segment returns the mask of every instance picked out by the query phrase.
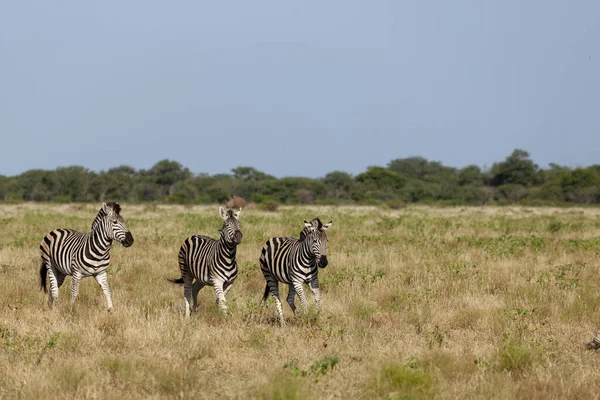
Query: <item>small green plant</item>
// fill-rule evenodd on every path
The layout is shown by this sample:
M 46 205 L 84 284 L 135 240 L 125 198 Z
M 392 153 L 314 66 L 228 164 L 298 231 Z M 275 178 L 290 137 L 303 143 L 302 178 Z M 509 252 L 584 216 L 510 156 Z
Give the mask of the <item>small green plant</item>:
M 300 376 L 304 377 L 310 375 L 311 375 L 318 379 L 318 377 L 324 375 L 329 371 L 333 370 L 335 366 L 339 363 L 339 358 L 335 356 L 325 357 L 321 359 L 316 361 L 307 369 L 301 369 L 298 365 L 297 360 L 293 360 L 288 362 L 284 365 L 284 369 L 288 369 L 291 370 L 294 376 Z
M 516 306 L 515 306 L 505 310 L 505 312 L 512 320 L 516 320 L 521 319 L 530 314 L 531 314 L 535 313 L 536 309 L 535 308 L 529 309 L 523 308 Z
M 523 372 L 531 366 L 535 362 L 536 355 L 532 349 L 515 340 L 510 334 L 504 333 L 502 342 L 497 355 L 498 369 L 519 373 Z
M 325 357 L 317 361 L 310 366 L 310 370 L 317 376 L 326 374 L 329 370 L 333 370 L 335 366 L 339 363 L 339 359 L 334 356 L 332 357 Z
M 427 372 L 418 367 L 418 361 L 412 358 L 405 364 L 400 364 L 394 363 L 384 366 L 377 375 L 371 380 L 367 386 L 367 391 L 370 397 L 393 399 L 430 399 L 436 394 L 433 377 Z
M 37 360 L 36 364 L 40 364 L 45 354 L 55 346 L 57 342 L 59 335 L 59 333 L 53 333 L 45 346 L 40 353 Z
M 561 222 L 555 219 L 554 219 L 552 220 L 551 220 L 548 226 L 548 231 L 552 233 L 556 233 L 562 230 L 564 226 L 565 225 Z
M 578 286 L 580 280 L 579 276 L 585 265 L 577 264 L 565 264 L 556 266 L 554 276 L 556 283 L 559 288 L 564 290 L 568 289 L 572 289 Z

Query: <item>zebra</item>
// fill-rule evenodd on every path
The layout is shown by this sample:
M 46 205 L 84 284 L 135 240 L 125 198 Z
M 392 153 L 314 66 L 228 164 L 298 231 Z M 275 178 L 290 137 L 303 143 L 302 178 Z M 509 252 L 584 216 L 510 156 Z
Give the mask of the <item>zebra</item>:
M 300 235 L 300 239 L 289 237 L 270 238 L 263 247 L 260 258 L 260 267 L 266 281 L 262 302 L 266 301 L 270 293 L 275 298 L 276 306 L 279 316 L 281 326 L 285 325 L 282 307 L 279 295 L 279 282 L 288 284 L 289 288 L 287 302 L 295 315 L 296 311 L 294 299 L 297 292 L 304 313 L 307 313 L 307 302 L 303 287 L 303 283 L 308 283 L 310 288 L 314 295 L 317 311 L 320 305 L 321 296 L 318 284 L 318 268 L 324 268 L 328 265 L 327 254 L 327 238 L 326 231 L 332 226 L 333 220 L 324 225 L 318 217 L 310 222 L 304 221 L 304 228 Z
M 600 348 L 600 331 L 598 331 L 592 340 L 586 344 L 587 349 L 594 350 Z
M 236 257 L 237 246 L 241 243 L 243 235 L 240 229 L 241 207 L 236 213 L 230 209 L 225 211 L 222 205 L 219 210 L 220 215 L 224 222 L 220 231 L 220 239 L 216 240 L 208 236 L 196 235 L 191 236 L 184 241 L 179 250 L 178 261 L 181 274 L 180 279 L 168 279 L 173 283 L 184 284 L 185 316 L 190 317 L 190 305 L 193 301 L 193 312 L 197 309 L 198 303 L 197 299 L 199 291 L 205 286 L 214 286 L 217 304 L 223 313 L 227 313 L 226 296 L 237 276 L 238 268 Z
M 126 227 L 125 220 L 120 214 L 121 208 L 119 204 L 115 202 L 103 203 L 93 222 L 91 232 L 84 233 L 69 229 L 56 229 L 47 234 L 40 243 L 41 258 L 40 277 L 40 285 L 44 292 L 48 294 L 48 307 L 52 310 L 53 303 L 58 301 L 59 290 L 67 275 L 72 276 L 71 293 L 70 303 L 74 303 L 78 295 L 81 278 L 93 276 L 101 288 L 105 296 L 107 309 L 111 311 L 113 307 L 110 288 L 107 279 L 107 271 L 110 261 L 110 251 L 113 240 L 120 242 L 124 247 L 130 247 L 134 241 L 132 234 Z M 50 284 L 50 290 L 47 289 L 47 278 Z

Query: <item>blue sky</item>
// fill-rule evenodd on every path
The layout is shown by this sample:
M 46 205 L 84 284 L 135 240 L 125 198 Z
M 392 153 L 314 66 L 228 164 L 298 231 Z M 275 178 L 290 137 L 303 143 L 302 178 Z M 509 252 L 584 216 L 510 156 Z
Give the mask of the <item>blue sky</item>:
M 515 148 L 527 149 L 540 167 L 552 162 L 570 166 L 585 166 L 600 162 L 600 2 L 539 0 L 333 1 L 248 1 L 218 2 L 184 1 L 81 1 L 13 1 L 0 3 L 0 174 L 12 176 L 30 169 L 80 165 L 97 171 L 124 164 L 143 170 L 166 158 L 178 161 L 195 173 L 227 173 L 236 166 L 250 166 L 273 175 L 319 177 L 337 169 L 357 175 L 371 165 L 385 165 L 393 159 L 419 155 L 458 168 L 472 163 L 483 167 L 504 159 Z

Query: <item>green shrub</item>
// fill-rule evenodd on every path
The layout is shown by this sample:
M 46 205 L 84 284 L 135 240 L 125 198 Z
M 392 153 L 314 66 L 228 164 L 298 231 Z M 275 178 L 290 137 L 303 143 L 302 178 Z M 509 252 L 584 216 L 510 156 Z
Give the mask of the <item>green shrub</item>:
M 263 210 L 273 212 L 277 211 L 279 207 L 279 203 L 277 201 L 273 200 L 267 200 L 262 203 L 259 204 L 259 208 Z
M 405 364 L 406 365 L 393 363 L 385 366 L 369 384 L 367 390 L 369 393 L 370 397 L 393 399 L 429 399 L 435 396 L 435 390 L 433 378 L 430 374 L 420 369 L 415 363 Z

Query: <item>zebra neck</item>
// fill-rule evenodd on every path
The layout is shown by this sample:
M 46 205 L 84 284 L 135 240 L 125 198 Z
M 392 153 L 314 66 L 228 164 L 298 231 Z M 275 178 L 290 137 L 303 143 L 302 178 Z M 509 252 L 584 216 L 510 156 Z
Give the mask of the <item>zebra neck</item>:
M 89 243 L 95 250 L 94 252 L 99 256 L 105 256 L 109 251 L 113 240 L 109 238 L 102 229 L 94 229 L 91 233 Z
M 219 253 L 223 255 L 226 258 L 230 260 L 234 260 L 236 255 L 237 245 L 234 243 L 230 243 L 222 239 L 219 242 Z
M 306 239 L 300 242 L 301 244 L 298 250 L 300 254 L 299 260 L 301 260 L 302 264 L 308 266 L 313 264 L 316 258 L 315 254 L 312 251 L 312 247 L 313 241 Z

